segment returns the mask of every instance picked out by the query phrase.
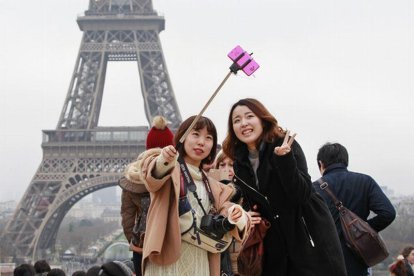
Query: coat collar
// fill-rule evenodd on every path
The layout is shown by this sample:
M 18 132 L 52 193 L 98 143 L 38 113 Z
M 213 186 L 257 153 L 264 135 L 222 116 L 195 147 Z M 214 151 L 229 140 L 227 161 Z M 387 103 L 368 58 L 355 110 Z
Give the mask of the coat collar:
M 235 150 L 235 156 L 237 160 L 248 160 L 248 154 L 249 152 L 247 147 L 246 144 L 242 144 L 237 148 Z M 270 144 L 262 141 L 260 144 L 259 149 L 259 159 L 261 158 L 266 149 Z
M 348 167 L 341 163 L 336 163 L 329 165 L 325 170 L 323 174 L 323 176 L 324 176 L 329 173 L 336 171 L 348 171 L 347 168 Z

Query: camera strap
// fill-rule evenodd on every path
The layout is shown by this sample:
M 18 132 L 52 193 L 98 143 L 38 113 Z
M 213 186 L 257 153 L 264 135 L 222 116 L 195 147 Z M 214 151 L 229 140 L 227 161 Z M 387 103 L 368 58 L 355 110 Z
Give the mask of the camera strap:
M 196 189 L 197 191 L 196 186 L 190 173 L 186 163 L 185 163 L 184 159 L 180 156 L 179 156 L 177 161 L 178 161 L 180 168 L 181 172 L 180 187 L 180 203 L 185 204 L 184 202 L 187 195 L 188 190 L 193 193 L 193 194 L 201 208 L 204 214 L 204 215 L 208 215 L 204 207 L 201 202 L 201 200 L 198 195 Z M 207 191 L 209 199 L 214 209 L 214 203 L 215 203 L 210 184 L 204 172 L 202 171 L 201 170 L 203 183 Z

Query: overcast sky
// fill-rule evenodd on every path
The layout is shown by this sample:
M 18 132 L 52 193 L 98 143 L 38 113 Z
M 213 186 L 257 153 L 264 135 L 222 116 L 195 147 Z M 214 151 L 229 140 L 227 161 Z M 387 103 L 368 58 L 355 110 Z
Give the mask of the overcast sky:
M 223 141 L 226 131 L 226 120 L 230 106 L 240 98 L 254 97 L 264 102 L 282 126 L 298 133 L 297 140 L 305 151 L 312 180 L 319 178 L 315 157 L 320 146 L 328 141 L 340 142 L 349 149 L 351 170 L 370 174 L 381 185 L 387 186 L 398 194 L 414 194 L 414 147 L 413 143 L 414 107 L 413 85 L 414 73 L 414 2 L 410 0 L 391 1 L 379 0 L 353 0 L 343 1 L 321 0 L 202 0 L 153 0 L 154 7 L 166 20 L 166 27 L 160 36 L 175 95 L 183 118 L 197 114 L 227 73 L 231 63 L 226 55 L 237 44 L 254 53 L 254 57 L 261 67 L 251 78 L 240 73 L 231 77 L 205 114 L 215 122 L 219 132 L 219 141 Z M 87 9 L 89 0 L 72 0 L 12 1 L 0 0 L 1 47 L 0 62 L 1 91 L 0 112 L 1 143 L 0 148 L 0 201 L 11 199 L 20 200 L 41 162 L 41 129 L 55 129 L 68 89 L 82 36 L 75 19 Z M 123 126 L 146 125 L 136 63 L 109 63 L 99 126 Z

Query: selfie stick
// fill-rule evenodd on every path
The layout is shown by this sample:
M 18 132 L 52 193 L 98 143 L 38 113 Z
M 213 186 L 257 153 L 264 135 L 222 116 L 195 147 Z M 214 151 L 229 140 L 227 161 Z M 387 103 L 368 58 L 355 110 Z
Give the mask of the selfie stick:
M 198 115 L 196 116 L 191 124 L 183 135 L 179 140 L 179 144 L 183 144 L 186 138 L 194 126 L 198 121 L 204 112 L 218 93 L 228 79 L 232 73 L 237 74 L 238 71 L 241 70 L 248 76 L 254 73 L 260 66 L 255 62 L 251 56 L 253 53 L 248 54 L 247 52 L 243 50 L 240 46 L 236 46 L 227 56 L 234 62 L 229 68 L 230 70 L 226 76 L 204 106 Z

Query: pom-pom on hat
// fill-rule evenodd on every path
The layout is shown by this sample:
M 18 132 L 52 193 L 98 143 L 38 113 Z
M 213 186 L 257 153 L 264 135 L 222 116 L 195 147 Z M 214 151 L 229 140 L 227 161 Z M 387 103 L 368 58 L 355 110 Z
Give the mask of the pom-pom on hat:
M 156 116 L 153 118 L 152 127 L 147 135 L 146 144 L 146 149 L 158 148 L 162 148 L 167 146 L 169 145 L 173 145 L 173 139 L 174 135 L 173 134 L 168 127 L 166 118 L 162 116 Z

